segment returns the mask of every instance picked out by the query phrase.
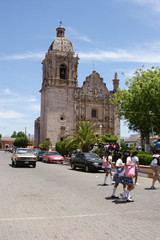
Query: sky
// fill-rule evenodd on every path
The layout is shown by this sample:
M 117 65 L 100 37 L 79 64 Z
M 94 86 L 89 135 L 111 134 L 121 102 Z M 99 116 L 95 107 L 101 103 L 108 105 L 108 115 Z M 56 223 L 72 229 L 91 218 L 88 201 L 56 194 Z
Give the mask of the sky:
M 160 60 L 160 0 L 83 0 L 79 1 L 71 0 L 26 0 L 0 0 L 0 132 L 3 137 L 12 135 L 13 131 L 17 132 L 22 131 L 29 135 L 34 135 L 34 120 L 40 116 L 40 91 L 42 84 L 42 62 L 51 44 L 56 36 L 56 29 L 60 24 L 60 20 L 66 30 L 65 35 L 73 44 L 75 54 L 79 54 L 78 78 L 79 86 L 81 87 L 85 78 L 91 74 L 93 70 L 97 71 L 103 79 L 108 89 L 113 91 L 113 85 L 112 81 L 116 71 L 120 80 L 120 89 L 126 88 L 125 83 L 127 79 L 132 77 L 134 72 L 144 65 L 146 69 L 155 66 L 159 66 Z M 121 122 L 121 137 L 127 137 L 134 132 L 128 130 L 126 123 Z M 123 77 L 122 73 L 126 74 Z

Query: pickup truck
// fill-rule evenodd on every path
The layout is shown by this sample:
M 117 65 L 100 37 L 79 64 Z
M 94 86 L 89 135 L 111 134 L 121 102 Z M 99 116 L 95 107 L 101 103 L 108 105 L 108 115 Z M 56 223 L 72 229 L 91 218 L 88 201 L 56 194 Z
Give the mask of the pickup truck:
M 36 161 L 37 161 L 36 157 L 32 151 L 32 149 L 24 148 L 17 148 L 12 154 L 11 156 L 12 166 L 17 166 L 15 167 L 23 165 L 24 166 L 28 165 L 32 165 L 35 169 L 36 165 Z

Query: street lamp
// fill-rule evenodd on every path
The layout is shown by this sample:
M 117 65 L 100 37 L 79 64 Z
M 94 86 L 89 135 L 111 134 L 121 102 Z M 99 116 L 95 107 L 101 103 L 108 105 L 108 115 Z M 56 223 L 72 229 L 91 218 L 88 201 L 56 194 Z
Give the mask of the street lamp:
M 100 135 L 102 135 L 102 125 L 99 126 L 100 130 Z

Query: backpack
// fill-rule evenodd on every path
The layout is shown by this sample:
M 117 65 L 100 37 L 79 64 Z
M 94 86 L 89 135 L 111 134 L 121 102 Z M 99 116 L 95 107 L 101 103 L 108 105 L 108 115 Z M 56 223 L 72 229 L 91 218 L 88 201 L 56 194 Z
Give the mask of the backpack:
M 106 168 L 107 168 L 109 164 L 108 163 L 108 158 L 105 157 L 103 160 L 103 167 Z
M 155 156 L 154 154 L 150 165 L 151 168 L 156 168 L 158 164 L 159 166 L 160 164 L 160 155 L 159 154 L 155 154 Z

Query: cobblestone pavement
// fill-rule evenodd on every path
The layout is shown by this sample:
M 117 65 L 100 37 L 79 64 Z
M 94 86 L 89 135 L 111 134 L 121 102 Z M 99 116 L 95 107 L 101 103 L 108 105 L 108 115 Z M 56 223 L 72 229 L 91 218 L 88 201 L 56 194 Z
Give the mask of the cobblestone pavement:
M 160 234 L 159 228 L 160 218 L 160 185 L 156 182 L 156 190 L 149 190 L 152 180 L 148 178 L 139 177 L 139 184 L 132 193 L 132 196 L 135 201 L 134 203 L 126 203 L 121 199 L 114 201 L 108 198 L 111 196 L 113 187 L 110 183 L 110 179 L 108 179 L 109 186 L 102 186 L 104 176 L 104 172 L 94 173 L 86 173 L 80 170 L 71 170 L 70 166 L 66 164 L 62 165 L 58 164 L 49 164 L 41 162 L 37 162 L 37 168 L 28 167 L 24 168 L 21 167 L 17 168 L 11 166 L 10 153 L 0 152 L 0 240 L 90 240 L 131 239 L 160 240 Z M 118 196 L 122 190 L 122 185 L 120 185 L 117 191 Z

